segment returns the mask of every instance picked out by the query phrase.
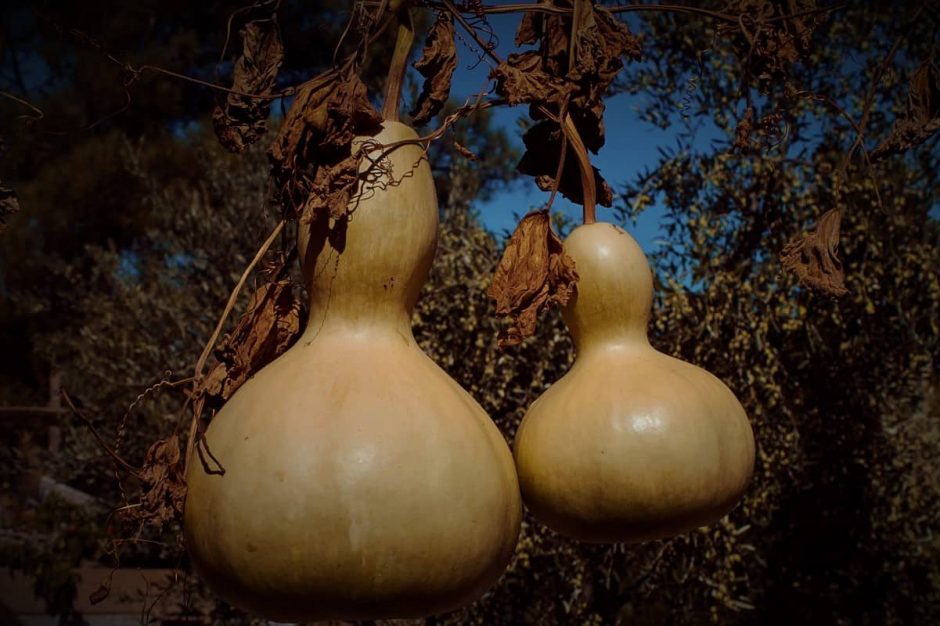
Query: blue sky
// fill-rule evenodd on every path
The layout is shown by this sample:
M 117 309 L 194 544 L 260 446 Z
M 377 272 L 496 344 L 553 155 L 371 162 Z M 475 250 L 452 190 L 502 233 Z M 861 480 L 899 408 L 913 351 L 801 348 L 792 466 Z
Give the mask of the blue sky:
M 598 155 L 592 155 L 592 161 L 615 190 L 642 171 L 655 165 L 657 160 L 657 148 L 674 142 L 674 130 L 662 130 L 639 120 L 635 111 L 636 99 L 625 95 L 619 95 L 607 100 L 606 127 L 606 143 Z M 516 216 L 544 205 L 550 195 L 537 188 L 532 177 L 519 177 L 523 180 L 508 190 L 494 195 L 492 199 L 478 205 L 484 225 L 496 234 L 515 228 Z M 451 94 L 455 100 L 462 101 L 491 84 L 487 78 L 490 67 L 485 61 L 470 69 L 477 62 L 477 58 L 458 37 L 458 51 L 459 59 Z M 659 228 L 662 212 L 654 206 L 643 213 L 635 225 L 627 227 L 647 253 L 652 251 L 660 238 Z M 487 17 L 499 40 L 496 52 L 502 59 L 515 50 L 514 35 L 520 16 L 513 14 L 495 14 Z M 498 107 L 494 112 L 494 122 L 508 133 L 521 148 L 522 144 L 516 121 L 519 117 L 527 115 L 528 106 Z M 581 208 L 559 196 L 555 199 L 554 208 L 580 221 Z M 598 206 L 598 220 L 614 220 L 612 210 Z M 458 35 L 469 41 L 458 25 Z

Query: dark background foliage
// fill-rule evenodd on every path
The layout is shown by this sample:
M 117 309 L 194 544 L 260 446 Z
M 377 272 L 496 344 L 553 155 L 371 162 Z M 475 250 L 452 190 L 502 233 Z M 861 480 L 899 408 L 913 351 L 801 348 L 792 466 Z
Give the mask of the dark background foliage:
M 650 159 L 649 170 L 617 190 L 614 211 L 600 217 L 627 223 L 654 202 L 664 208 L 668 243 L 651 256 L 658 287 L 650 338 L 658 348 L 707 368 L 728 383 L 748 409 L 759 447 L 755 480 L 743 503 L 717 525 L 670 540 L 635 546 L 595 546 L 564 540 L 527 517 L 516 556 L 501 583 L 477 603 L 428 624 L 931 624 L 940 622 L 940 402 L 936 389 L 940 310 L 940 227 L 937 218 L 937 138 L 868 165 L 861 151 L 842 168 L 871 89 L 873 95 L 863 146 L 872 151 L 909 107 L 908 83 L 921 62 L 937 55 L 937 6 L 856 2 L 820 19 L 793 58 L 769 52 L 751 65 L 750 89 L 741 88 L 748 44 L 703 16 L 649 11 L 632 22 L 642 37 L 642 60 L 623 71 L 612 90 L 644 95 L 641 120 L 672 129 L 676 146 Z M 64 386 L 108 442 L 135 463 L 182 418 L 180 393 L 164 387 L 136 400 L 152 384 L 187 377 L 236 280 L 274 224 L 263 144 L 237 156 L 226 153 L 211 134 L 210 113 L 224 95 L 150 71 L 135 78 L 106 54 L 138 68 L 146 63 L 215 83 L 227 80 L 232 58 L 218 62 L 235 3 L 132 2 L 5 3 L 0 48 L 0 90 L 33 104 L 42 115 L 9 98 L 0 98 L 0 182 L 16 191 L 20 207 L 0 236 L 0 400 L 3 438 L 1 563 L 31 574 L 50 612 L 74 621 L 74 567 L 83 561 L 115 564 L 108 511 L 122 501 L 110 459 L 80 420 L 63 410 L 57 389 Z M 457 125 L 454 138 L 482 158 L 473 163 L 456 152 L 449 136 L 431 149 L 443 220 L 438 256 L 413 321 L 421 346 L 479 400 L 510 441 L 526 406 L 566 370 L 573 346 L 556 311 L 545 313 L 536 335 L 506 353 L 496 347 L 497 323 L 484 293 L 499 257 L 500 239 L 483 229 L 473 203 L 512 182 L 518 154 L 511 139 L 483 113 Z M 811 293 L 782 269 L 776 257 L 785 244 L 835 205 L 844 210 L 841 251 L 849 294 L 837 300 Z M 294 85 L 328 64 L 349 16 L 347 2 L 283 3 L 279 20 L 287 51 L 279 85 Z M 148 540 L 122 544 L 120 566 L 175 567 L 179 562 L 177 527 Z M 368 56 L 361 75 L 374 93 L 382 86 L 391 39 L 385 37 Z M 750 105 L 753 120 L 774 119 L 741 144 L 739 131 Z M 747 11 L 766 2 L 708 3 L 720 11 Z M 218 623 L 245 621 L 238 612 L 221 606 L 213 615 Z M 695 135 L 713 124 L 719 137 L 704 149 Z M 794 12 L 813 3 L 768 3 Z M 274 247 L 289 248 L 290 233 Z

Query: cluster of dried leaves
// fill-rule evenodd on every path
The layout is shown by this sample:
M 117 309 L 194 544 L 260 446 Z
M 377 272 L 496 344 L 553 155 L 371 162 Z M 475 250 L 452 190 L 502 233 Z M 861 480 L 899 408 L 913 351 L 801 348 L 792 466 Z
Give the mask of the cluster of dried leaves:
M 563 143 L 563 131 L 556 120 L 565 114 L 570 115 L 586 148 L 595 153 L 604 145 L 604 95 L 624 65 L 623 58 L 640 59 L 640 44 L 627 25 L 614 17 L 609 11 L 586 0 L 574 0 L 573 4 L 559 0 L 550 4 L 574 8 L 569 14 L 527 12 L 519 25 L 515 40 L 517 46 L 537 44 L 538 50 L 512 54 L 491 73 L 497 82 L 497 92 L 511 104 L 529 103 L 531 117 L 538 122 L 523 135 L 526 151 L 518 167 L 521 173 L 534 176 L 539 187 L 545 191 L 555 189 L 576 203 L 584 202 L 575 154 L 566 155 L 565 166 L 559 181 L 555 180 Z M 613 197 L 611 189 L 595 168 L 595 178 L 599 203 L 609 207 Z
M 326 72 L 303 86 L 291 107 L 268 153 L 280 203 L 307 224 L 324 211 L 335 220 L 344 215 L 359 178 L 359 156 L 353 152 L 352 143 L 355 136 L 375 134 L 383 119 L 369 101 L 366 87 L 351 66 L 343 70 Z
M 358 157 L 352 153 L 352 140 L 355 135 L 374 134 L 382 119 L 369 101 L 366 88 L 356 73 L 354 63 L 347 63 L 342 68 L 326 71 L 301 86 L 269 151 L 272 177 L 278 189 L 277 199 L 292 218 L 301 218 L 308 222 L 322 211 L 328 211 L 333 219 L 341 217 L 355 189 L 358 178 Z M 213 123 L 219 140 L 230 151 L 239 152 L 259 140 L 264 133 L 279 69 L 283 60 L 283 50 L 276 18 L 250 21 L 242 31 L 243 49 L 235 64 L 233 88 L 224 105 L 214 110 Z
M 184 472 L 184 463 L 178 437 L 175 433 L 165 439 L 154 442 L 148 450 L 141 468 L 137 475 L 140 481 L 141 496 L 137 505 L 125 508 L 122 513 L 122 521 L 139 527 L 146 525 L 159 530 L 181 518 L 186 494 L 186 486 Z
M 729 0 L 722 9 L 723 13 L 739 17 L 736 23 L 722 23 L 717 30 L 719 35 L 735 33 L 741 36 L 732 39 L 740 57 L 747 60 L 750 72 L 759 78 L 777 81 L 786 79 L 789 75 L 789 69 L 792 64 L 802 58 L 810 51 L 813 34 L 818 26 L 828 18 L 827 12 L 817 12 L 816 0 L 793 0 L 783 3 L 773 2 L 769 0 Z

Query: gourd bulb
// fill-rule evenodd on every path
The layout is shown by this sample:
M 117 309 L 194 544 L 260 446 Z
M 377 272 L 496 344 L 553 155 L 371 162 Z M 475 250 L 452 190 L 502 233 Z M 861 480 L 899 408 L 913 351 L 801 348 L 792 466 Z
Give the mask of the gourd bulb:
M 754 460 L 754 438 L 743 408 L 723 382 L 702 369 L 652 349 L 646 335 L 652 301 L 653 279 L 643 251 L 626 232 L 606 222 L 577 227 L 564 242 L 564 250 L 574 260 L 579 277 L 576 294 L 562 311 L 578 351 L 572 368 L 533 403 L 523 419 L 513 447 L 524 501 L 538 519 L 562 533 L 588 542 L 634 542 L 666 537 L 716 521 L 735 505 L 750 482 Z
M 310 300 L 308 327 L 294 346 L 241 387 L 213 419 L 205 435 L 206 446 L 224 469 L 224 475 L 208 475 L 197 458 L 190 461 L 185 519 L 186 544 L 197 572 L 220 597 L 250 612 L 280 622 L 418 617 L 450 610 L 475 599 L 499 578 L 513 551 L 520 527 L 521 503 L 511 453 L 502 435 L 477 403 L 420 350 L 409 327 L 412 310 L 433 258 L 438 226 L 438 208 L 431 171 L 418 145 L 395 148 L 386 157 L 392 174 L 357 197 L 348 223 L 331 226 L 323 219 L 301 229 L 299 243 Z M 383 145 L 417 137 L 413 130 L 396 122 L 386 122 L 375 140 Z

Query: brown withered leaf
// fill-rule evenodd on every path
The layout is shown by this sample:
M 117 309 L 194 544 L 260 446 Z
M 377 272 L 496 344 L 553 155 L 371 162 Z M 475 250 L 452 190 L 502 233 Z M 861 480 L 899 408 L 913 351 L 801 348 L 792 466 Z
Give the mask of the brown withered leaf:
M 453 140 L 453 145 L 455 150 L 462 156 L 470 161 L 477 161 L 478 157 L 468 148 L 460 143 L 456 140 Z
M 842 264 L 838 256 L 838 250 L 842 212 L 838 208 L 829 210 L 822 215 L 814 229 L 801 235 L 785 245 L 780 258 L 784 268 L 796 274 L 800 282 L 809 287 L 833 296 L 841 296 L 846 294 Z
M 6 221 L 10 216 L 18 212 L 20 209 L 17 197 L 13 190 L 4 186 L 0 181 L 0 233 L 4 232 L 7 226 Z
M 272 93 L 284 54 L 277 22 L 272 19 L 250 21 L 241 32 L 243 43 L 243 52 L 234 65 L 233 90 L 254 95 L 268 95 Z M 270 99 L 252 98 L 230 92 L 224 106 L 217 106 L 213 112 L 213 126 L 220 143 L 231 152 L 241 152 L 254 143 L 266 132 L 266 122 L 270 109 Z
M 107 583 L 103 583 L 93 592 L 89 596 L 89 601 L 91 605 L 95 605 L 105 600 L 110 594 L 110 579 Z
M 516 32 L 515 39 L 515 45 L 518 47 L 535 43 L 541 35 L 541 28 L 538 14 L 534 11 L 524 13 Z
M 544 191 L 550 191 L 554 186 L 554 179 L 557 171 L 562 141 L 562 132 L 554 122 L 545 120 L 532 126 L 523 136 L 526 151 L 516 168 L 522 174 L 534 176 L 537 185 Z M 576 154 L 569 144 L 561 179 L 558 188 L 559 193 L 578 204 L 583 203 L 583 192 Z M 611 206 L 613 202 L 613 191 L 595 166 L 594 170 L 596 191 L 596 201 L 603 206 Z
M 573 86 L 563 78 L 551 75 L 543 70 L 541 54 L 531 51 L 523 53 L 515 53 L 508 55 L 507 59 L 492 70 L 490 77 L 497 81 L 496 90 L 498 94 L 505 98 L 510 106 L 522 103 L 536 103 L 548 106 L 558 110 L 565 99 L 572 91 Z
M 590 79 L 589 90 L 593 99 L 602 96 L 624 66 L 623 56 L 635 61 L 641 58 L 641 49 L 639 40 L 630 30 L 626 23 L 619 20 L 603 7 L 595 6 L 585 17 L 579 27 L 576 39 L 577 43 L 577 57 L 573 65 L 571 77 L 575 80 Z
M 123 509 L 122 520 L 128 523 L 142 523 L 153 527 L 158 530 L 175 521 L 181 519 L 186 493 L 184 470 L 178 437 L 174 434 L 167 438 L 156 441 L 149 448 L 138 476 L 141 482 L 141 491 L 140 506 Z
M 301 331 L 301 307 L 288 280 L 266 283 L 252 294 L 246 311 L 239 320 L 231 333 L 225 336 L 215 352 L 218 362 L 204 380 L 203 386 L 209 406 L 218 408 L 231 397 L 240 386 L 269 363 L 282 354 L 295 342 Z
M 906 115 L 895 122 L 888 137 L 875 148 L 870 155 L 873 160 L 900 153 L 923 143 L 940 129 L 940 70 L 928 60 L 923 62 L 911 77 L 908 90 L 908 101 Z
M 344 76 L 334 71 L 327 71 L 303 87 L 291 107 L 268 153 L 280 201 L 295 211 L 295 215 L 305 214 L 308 219 L 311 212 L 325 208 L 337 216 L 347 210 L 343 198 L 348 199 L 355 189 L 358 169 L 351 164 L 353 138 L 358 135 L 369 135 L 377 133 L 382 118 L 369 101 L 366 87 L 354 72 Z
M 453 73 L 457 65 L 457 53 L 454 39 L 455 35 L 453 22 L 451 17 L 442 13 L 428 35 L 422 56 L 414 65 L 415 69 L 425 77 L 423 88 L 414 108 L 410 113 L 415 125 L 425 125 L 441 110 L 449 97 Z
M 522 219 L 513 234 L 496 269 L 488 294 L 495 302 L 497 315 L 510 317 L 509 327 L 499 333 L 498 343 L 501 348 L 518 344 L 526 337 L 534 334 L 539 310 L 552 303 L 565 305 L 573 293 L 578 277 L 574 261 L 564 253 L 562 242 L 552 230 L 548 210 L 539 210 L 530 213 Z
M 301 89 L 287 114 L 279 132 L 269 151 L 270 158 L 275 166 L 284 171 L 290 170 L 293 161 L 304 166 L 335 159 L 338 154 L 349 156 L 352 139 L 357 135 L 376 128 L 381 122 L 381 117 L 369 101 L 366 87 L 354 72 L 344 76 L 332 70 L 317 77 Z
M 533 21 L 538 27 L 537 31 L 540 42 L 540 48 L 544 61 L 545 71 L 555 76 L 565 76 L 569 67 L 570 34 L 572 30 L 572 19 L 571 14 L 564 15 L 558 14 L 541 14 Z M 570 9 L 570 3 L 562 2 L 562 6 Z M 552 5 L 558 5 L 553 0 Z
M 303 223 L 308 223 L 324 212 L 329 214 L 331 218 L 338 220 L 342 218 L 348 210 L 350 201 L 357 188 L 357 184 L 359 173 L 359 160 L 358 155 L 351 155 L 331 167 L 318 167 L 313 179 L 313 191 L 309 196 L 301 211 L 300 218 Z

